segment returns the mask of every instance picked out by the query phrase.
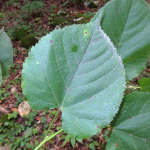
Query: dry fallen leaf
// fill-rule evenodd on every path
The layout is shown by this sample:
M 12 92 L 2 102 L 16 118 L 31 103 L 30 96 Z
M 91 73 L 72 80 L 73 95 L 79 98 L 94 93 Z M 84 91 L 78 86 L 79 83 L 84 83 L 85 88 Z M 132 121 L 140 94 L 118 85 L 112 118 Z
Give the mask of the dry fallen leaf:
M 11 108 L 11 111 L 15 111 L 18 112 L 18 109 L 16 108 Z
M 11 112 L 5 108 L 4 107 L 0 105 L 0 112 L 5 113 L 3 114 L 7 114 Z
M 35 117 L 36 120 L 41 122 L 41 117 Z

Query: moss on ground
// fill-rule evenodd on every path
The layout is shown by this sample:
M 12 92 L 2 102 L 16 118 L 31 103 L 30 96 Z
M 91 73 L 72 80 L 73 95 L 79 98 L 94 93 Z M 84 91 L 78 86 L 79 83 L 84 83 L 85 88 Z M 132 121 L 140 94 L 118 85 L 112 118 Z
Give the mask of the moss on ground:
M 23 47 L 27 48 L 27 49 L 34 45 L 38 42 L 38 41 L 37 37 L 36 39 L 34 35 L 29 35 L 25 37 L 21 40 L 21 41 L 20 45 Z
M 56 26 L 60 26 L 62 28 L 67 25 L 71 25 L 74 23 L 72 22 L 71 22 L 70 18 L 55 18 L 57 19 L 52 19 L 50 24 L 54 29 Z
M 27 30 L 26 32 L 23 28 L 19 28 L 15 33 L 14 35 L 15 39 L 19 41 L 27 35 Z
M 5 114 L 1 116 L 0 119 L 0 123 L 4 123 L 10 121 L 8 120 L 8 116 L 9 115 Z
M 82 14 L 80 13 L 76 13 L 76 16 L 75 17 L 71 17 L 71 16 L 65 18 L 63 17 L 58 18 L 54 19 L 53 18 L 50 22 L 50 25 L 54 28 L 58 26 L 61 28 L 62 28 L 67 25 L 80 24 L 84 24 L 88 23 L 91 19 L 91 16 Z M 78 19 L 80 20 L 77 20 Z

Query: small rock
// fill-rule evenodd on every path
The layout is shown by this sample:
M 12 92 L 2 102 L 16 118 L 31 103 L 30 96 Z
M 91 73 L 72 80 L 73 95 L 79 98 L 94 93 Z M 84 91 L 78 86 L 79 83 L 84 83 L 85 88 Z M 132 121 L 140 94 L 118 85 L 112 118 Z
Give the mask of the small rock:
M 18 111 L 21 117 L 23 117 L 24 114 L 26 116 L 30 113 L 31 109 L 31 108 L 29 104 L 28 105 L 28 101 L 24 101 L 20 103 L 18 109 Z
M 99 1 L 94 1 L 94 4 L 98 6 Z
M 63 16 L 67 15 L 67 13 L 63 10 L 61 10 L 57 12 L 58 15 Z
M 11 93 L 14 94 L 14 92 L 17 92 L 17 88 L 16 87 L 12 87 L 11 89 Z
M 98 8 L 98 3 L 100 2 L 96 1 L 91 2 L 87 1 L 82 4 L 86 7 L 88 7 L 91 8 L 89 7 L 94 8 Z
M 3 146 L 0 146 L 0 150 L 10 150 L 10 147 L 7 145 Z
M 82 4 L 86 7 L 88 7 L 90 4 L 90 2 L 86 1 Z
M 92 2 L 87 6 L 91 9 L 93 8 L 97 8 L 99 7 L 95 4 L 97 3 Z
M 54 28 L 59 29 L 61 25 L 58 25 Z

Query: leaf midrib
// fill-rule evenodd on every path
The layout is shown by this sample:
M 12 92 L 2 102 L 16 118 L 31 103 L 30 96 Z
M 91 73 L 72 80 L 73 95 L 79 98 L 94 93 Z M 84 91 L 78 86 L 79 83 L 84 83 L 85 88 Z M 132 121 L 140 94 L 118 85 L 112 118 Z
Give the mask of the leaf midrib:
M 79 66 L 83 59 L 87 51 L 87 49 L 88 49 L 91 42 L 93 38 L 94 32 L 95 34 L 96 26 L 93 31 L 93 33 L 91 37 L 91 39 L 87 48 L 78 66 L 74 74 L 75 75 L 78 70 Z M 68 91 L 67 91 L 65 95 L 61 105 L 59 106 L 63 106 L 63 104 L 67 95 Z M 69 89 L 72 83 L 74 78 L 72 76 L 72 79 L 69 86 L 68 87 Z M 94 23 L 90 23 L 87 25 L 92 24 Z M 82 24 L 81 27 L 83 28 Z M 64 37 L 64 34 L 63 35 Z

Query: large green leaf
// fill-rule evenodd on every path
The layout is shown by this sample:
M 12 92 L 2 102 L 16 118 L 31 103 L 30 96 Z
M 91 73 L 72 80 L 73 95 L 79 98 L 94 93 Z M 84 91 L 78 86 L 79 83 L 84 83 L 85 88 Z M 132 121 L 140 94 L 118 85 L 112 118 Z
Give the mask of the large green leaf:
M 123 106 L 120 112 L 119 112 L 117 121 L 111 135 L 108 143 L 107 144 L 106 150 L 149 150 L 150 148 L 150 93 L 148 92 L 134 92 L 126 96 L 124 101 Z
M 12 45 L 10 39 L 6 34 L 4 31 L 3 27 L 0 31 L 0 61 L 2 72 L 2 76 L 4 76 L 8 73 L 8 69 L 9 69 L 12 63 L 13 59 Z
M 109 37 L 114 44 L 120 56 L 122 57 L 126 72 L 127 76 L 127 79 L 130 80 L 134 77 L 138 76 L 144 68 L 146 64 L 148 57 L 150 53 L 150 35 L 149 37 L 150 29 L 150 12 L 149 7 L 146 2 L 145 0 L 112 0 L 106 4 L 103 10 L 103 16 L 100 23 L 104 31 Z M 92 20 L 92 21 L 96 19 L 96 17 L 95 16 Z M 98 16 L 99 12 L 95 15 Z
M 31 51 L 23 66 L 22 77 L 22 86 L 24 95 L 26 96 L 30 104 L 33 109 L 58 108 L 62 111 L 62 126 L 65 132 L 76 137 L 84 138 L 89 137 L 97 133 L 100 129 L 109 124 L 117 112 L 122 99 L 125 88 L 125 74 L 121 58 L 117 53 L 115 48 L 108 37 L 101 29 L 98 22 L 96 21 L 85 25 L 75 25 L 63 28 L 64 29 L 55 30 L 41 39 L 41 41 L 34 47 L 32 47 Z
M 145 91 L 150 92 L 150 78 L 140 78 L 142 79 L 138 80 L 138 82 L 141 88 L 140 91 Z

